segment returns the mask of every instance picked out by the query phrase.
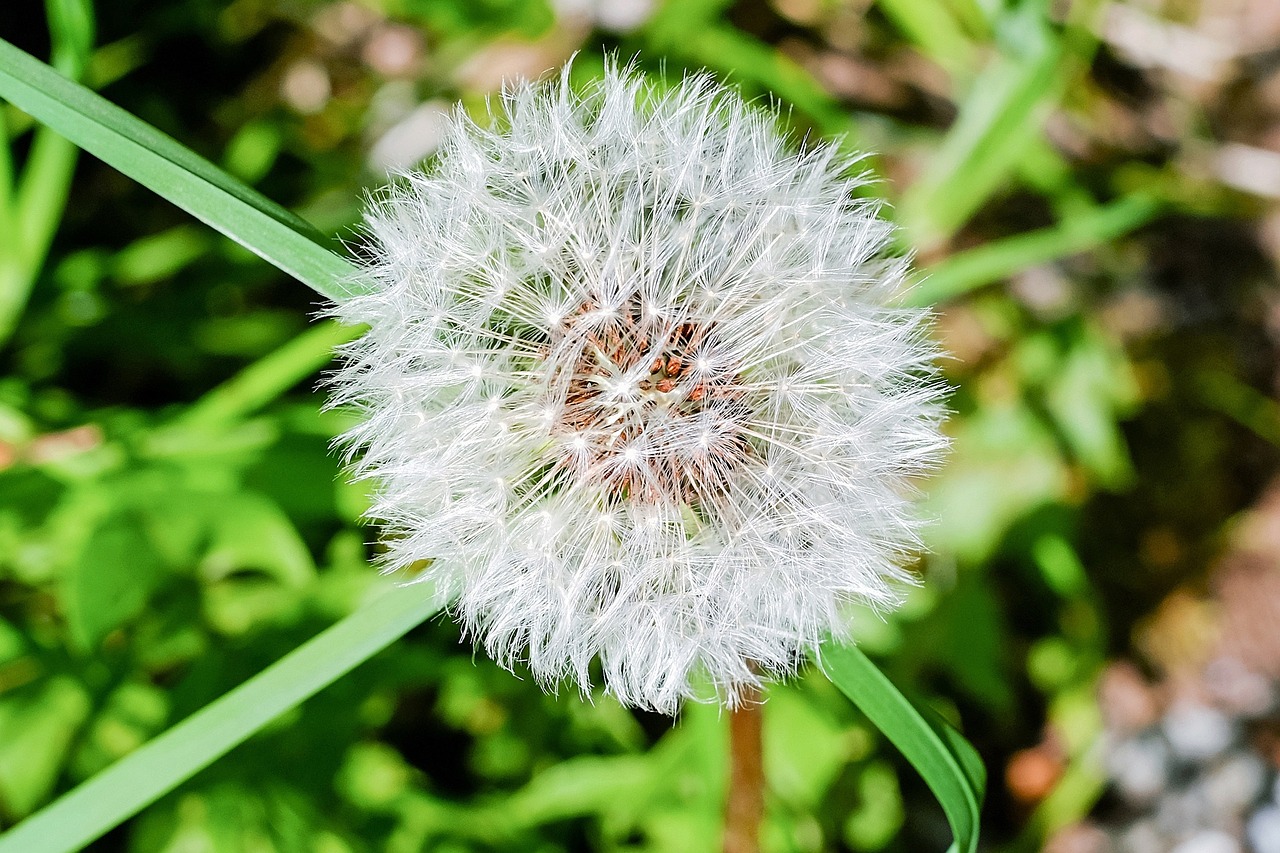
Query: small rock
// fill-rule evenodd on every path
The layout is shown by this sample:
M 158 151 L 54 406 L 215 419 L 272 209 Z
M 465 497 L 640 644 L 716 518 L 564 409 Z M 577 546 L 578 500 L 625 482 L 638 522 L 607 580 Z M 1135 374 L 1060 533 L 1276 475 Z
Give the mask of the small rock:
M 653 0 L 599 0 L 596 18 L 599 24 L 603 29 L 619 32 L 629 32 L 640 27 L 653 15 L 656 5 Z
M 1266 768 L 1259 758 L 1249 753 L 1239 752 L 1232 755 L 1207 773 L 1201 787 L 1211 810 L 1218 819 L 1234 820 L 1251 806 L 1261 793 L 1266 780 Z
M 1118 849 L 1123 853 L 1166 853 L 1169 848 L 1167 841 L 1151 820 L 1142 820 L 1133 824 L 1122 833 L 1119 839 Z
M 1197 833 L 1173 848 L 1171 853 L 1243 853 L 1242 847 L 1236 839 L 1222 831 L 1214 830 L 1205 830 Z
M 280 82 L 280 93 L 283 100 L 296 111 L 303 114 L 314 114 L 323 110 L 332 95 L 331 80 L 327 69 L 318 61 L 311 59 L 304 59 L 293 62 L 286 70 Z
M 1158 827 L 1163 834 L 1171 838 L 1185 838 L 1208 826 L 1211 815 L 1208 804 L 1199 790 L 1192 788 L 1167 793 L 1160 799 L 1155 812 L 1155 820 Z
M 386 76 L 403 76 L 415 74 L 423 62 L 425 47 L 422 35 L 415 29 L 407 26 L 387 24 L 376 29 L 366 42 L 361 53 L 363 59 L 368 66 L 377 72 Z
M 1163 721 L 1163 729 L 1177 757 L 1192 761 L 1204 761 L 1218 755 L 1228 748 L 1235 739 L 1236 731 L 1231 719 L 1216 709 L 1197 703 L 1184 701 L 1176 704 L 1168 710 Z
M 1251 815 L 1246 824 L 1246 836 L 1252 848 L 1254 853 L 1280 853 L 1280 806 L 1272 805 L 1267 805 Z
M 1109 728 L 1126 734 L 1139 731 L 1155 723 L 1159 716 L 1159 706 L 1154 691 L 1135 666 L 1126 662 L 1118 662 L 1107 667 L 1100 679 L 1098 689 L 1099 705 Z
M 1276 703 L 1275 689 L 1267 678 L 1249 669 L 1235 657 L 1223 655 L 1210 662 L 1204 671 L 1203 681 L 1215 703 L 1237 714 L 1249 717 L 1260 717 L 1274 710 Z
M 1156 736 L 1149 735 L 1122 741 L 1112 751 L 1107 760 L 1107 768 L 1121 796 L 1133 806 L 1149 803 L 1161 795 L 1167 785 L 1169 766 L 1169 751 L 1163 740 Z
M 1067 827 L 1055 833 L 1046 843 L 1042 853 L 1114 853 L 1108 834 L 1101 827 L 1088 823 L 1082 823 Z

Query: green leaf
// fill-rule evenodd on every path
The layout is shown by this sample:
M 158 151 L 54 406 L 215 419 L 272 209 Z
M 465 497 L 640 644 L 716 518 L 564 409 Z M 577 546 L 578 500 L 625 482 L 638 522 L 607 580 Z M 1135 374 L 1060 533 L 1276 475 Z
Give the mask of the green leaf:
M 650 795 L 656 780 L 656 764 L 645 756 L 581 756 L 569 759 L 542 771 L 515 795 L 502 802 L 500 810 L 505 819 L 517 826 L 534 826 L 583 814 L 607 812 L 621 804 Z
M 66 853 L 77 850 L 146 807 L 280 716 L 407 633 L 442 608 L 445 599 L 434 589 L 422 584 L 391 589 L 285 656 L 276 663 L 89 780 L 0 837 L 0 853 Z
M 957 853 L 974 853 L 978 843 L 980 807 L 985 789 L 985 771 L 979 757 L 966 740 L 931 712 L 914 706 L 861 651 L 852 645 L 827 644 L 822 647 L 819 657 L 820 666 L 831 680 L 904 755 L 922 776 L 941 804 L 951 826 L 955 841 L 951 849 Z
M 148 812 L 139 822 L 128 848 L 131 853 L 179 853 L 196 850 L 217 851 L 325 851 L 329 853 L 351 852 L 352 847 L 339 841 L 340 836 L 329 830 L 327 824 L 335 821 L 335 815 L 297 788 L 268 779 L 252 787 L 234 781 L 221 783 L 186 793 L 174 802 Z
M 261 495 L 247 491 L 233 494 L 220 501 L 211 516 L 208 549 L 202 561 L 202 572 L 211 580 L 221 580 L 234 571 L 246 569 L 256 569 L 284 585 L 300 589 L 315 577 L 315 566 L 307 547 L 291 521 L 275 502 Z
M 828 718 L 801 690 L 786 685 L 771 689 L 764 713 L 764 762 L 770 791 L 798 811 L 806 813 L 817 809 L 823 797 L 856 752 L 859 732 Z
M 304 221 L 237 180 L 167 136 L 7 42 L 0 40 L 0 96 L 104 161 L 138 181 L 330 299 L 337 300 L 349 295 L 357 275 L 354 266 L 321 244 L 325 238 Z
M 847 844 L 855 850 L 879 850 L 889 845 L 900 830 L 906 817 L 896 772 L 888 762 L 874 760 L 861 769 L 856 778 L 856 801 L 859 805 L 845 821 L 842 833 Z
M 134 514 L 122 513 L 107 519 L 88 539 L 79 557 L 64 577 L 62 594 L 69 631 L 77 646 L 86 650 L 92 649 L 111 631 L 139 614 L 151 596 L 167 576 L 167 568 L 147 532 L 144 519 Z
M 1014 698 L 1007 649 L 1009 645 L 1008 629 L 999 602 L 984 572 L 960 572 L 954 585 L 940 601 L 937 609 L 930 620 L 918 627 L 912 636 L 925 643 L 932 643 L 938 663 L 947 669 L 958 688 L 983 704 L 1001 718 L 1013 712 Z
M 111 261 L 111 272 L 117 284 L 126 287 L 150 284 L 175 275 L 210 251 L 215 238 L 207 231 L 193 224 L 185 223 L 161 232 L 142 237 L 115 253 Z
M 1125 352 L 1099 329 L 1088 323 L 1076 322 L 1067 325 L 1054 368 L 1045 383 L 1043 403 L 1062 439 L 1073 455 L 1103 488 L 1121 489 L 1131 485 L 1136 475 L 1119 422 L 1135 408 L 1139 397 L 1137 383 Z
M 76 735 L 91 711 L 91 700 L 83 686 L 69 676 L 57 675 L 7 693 L 0 700 L 0 801 L 0 813 L 9 817 L 27 814 L 53 791 L 62 767 Z
M 1024 400 L 1015 398 L 986 405 L 958 423 L 950 461 L 930 487 L 924 511 L 937 522 L 929 527 L 926 536 L 931 550 L 951 555 L 965 564 L 976 564 L 991 558 L 1012 526 L 1040 505 L 1064 500 L 1072 480 L 1057 439 L 1042 417 Z

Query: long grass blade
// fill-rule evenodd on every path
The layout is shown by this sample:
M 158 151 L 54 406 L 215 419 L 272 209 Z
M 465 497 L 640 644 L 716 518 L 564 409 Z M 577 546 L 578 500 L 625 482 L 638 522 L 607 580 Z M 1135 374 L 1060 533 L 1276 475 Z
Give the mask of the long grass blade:
M 325 238 L 302 219 L 243 184 L 166 135 L 7 42 L 0 40 L 0 96 L 68 139 L 184 209 L 326 297 L 337 301 L 350 294 L 357 277 L 355 267 L 323 244 Z
M 391 589 L 294 650 L 261 673 L 221 697 L 0 836 L 0 853 L 66 853 L 79 849 L 149 805 L 289 710 L 384 648 L 439 611 L 445 603 L 441 595 L 422 584 Z
M 957 853 L 975 853 L 978 844 L 980 808 L 985 788 L 985 770 L 977 754 L 964 738 L 931 713 L 914 706 L 861 651 L 852 645 L 828 644 L 821 649 L 819 664 L 831 680 L 903 754 L 921 775 L 939 801 L 952 829 L 954 841 L 951 849 Z
M 1058 225 L 1005 238 L 955 254 L 926 272 L 925 279 L 908 293 L 907 299 L 913 305 L 929 305 L 947 301 L 1031 267 L 1095 248 L 1120 237 L 1147 223 L 1158 215 L 1163 205 L 1154 197 L 1143 193 L 1137 193 L 1063 221 Z

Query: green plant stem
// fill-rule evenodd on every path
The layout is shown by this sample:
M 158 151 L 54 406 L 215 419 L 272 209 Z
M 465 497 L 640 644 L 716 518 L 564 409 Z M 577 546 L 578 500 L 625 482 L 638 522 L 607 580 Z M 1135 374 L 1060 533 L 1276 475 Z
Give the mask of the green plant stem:
M 8 121 L 6 110 L 0 105 L 0 256 L 10 256 L 16 251 L 17 241 L 17 227 L 13 209 L 15 193 L 13 161 L 10 143 Z
M 245 368 L 230 379 L 207 393 L 185 411 L 165 429 L 200 429 L 217 428 L 244 418 L 271 402 L 301 381 L 315 373 L 331 361 L 335 348 L 354 339 L 363 331 L 363 327 L 343 325 L 332 319 L 316 323 L 287 343 Z
M 1078 215 L 1055 226 L 1007 238 L 956 254 L 929 270 L 923 281 L 908 294 L 908 303 L 919 306 L 948 301 L 976 289 L 1003 279 L 1023 269 L 1097 247 L 1137 228 L 1154 218 L 1162 208 L 1160 202 L 1149 194 L 1136 193 L 1083 215 Z
M 78 147 L 46 127 L 38 127 L 20 178 L 15 182 L 7 129 L 0 114 L 0 190 L 5 194 L 0 215 L 0 292 L 0 346 L 11 337 L 24 310 L 60 223 L 67 201 L 78 155 Z M 46 9 L 50 27 L 54 65 L 71 79 L 81 76 L 87 66 L 92 48 L 94 24 L 91 4 L 86 0 L 47 0 Z
M 10 214 L 13 239 L 7 248 L 7 260 L 0 275 L 0 345 L 11 337 L 28 302 L 32 290 L 46 259 L 67 201 L 78 152 L 73 144 L 42 127 L 38 129 Z
M 969 72 L 976 50 L 959 25 L 951 9 L 937 0 L 879 0 L 878 7 L 907 38 L 921 47 L 924 53 L 937 62 L 955 77 L 963 77 Z
M 79 849 L 161 797 L 286 712 L 378 652 L 439 611 L 445 603 L 440 593 L 422 584 L 390 589 L 259 673 L 0 836 L 0 853 L 66 853 Z

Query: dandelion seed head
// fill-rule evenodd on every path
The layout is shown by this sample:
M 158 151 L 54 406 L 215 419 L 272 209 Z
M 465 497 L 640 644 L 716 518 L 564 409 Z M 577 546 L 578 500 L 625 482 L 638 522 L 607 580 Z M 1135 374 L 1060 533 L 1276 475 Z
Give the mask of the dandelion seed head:
M 548 687 L 570 679 L 587 691 L 598 660 L 604 687 L 626 704 L 671 712 L 690 697 L 736 704 L 743 688 L 794 671 L 804 651 L 846 631 L 849 604 L 892 605 L 908 577 L 900 565 L 919 543 L 910 482 L 930 466 L 943 446 L 925 312 L 894 306 L 906 264 L 888 250 L 890 228 L 861 196 L 856 160 L 829 146 L 794 151 L 773 116 L 701 75 L 659 92 L 632 70 L 609 64 L 602 79 L 576 91 L 567 80 L 520 85 L 503 94 L 502 119 L 487 128 L 455 116 L 430 169 L 404 175 L 370 204 L 366 223 L 376 251 L 367 268 L 370 289 L 333 309 L 346 322 L 368 324 L 334 379 L 334 403 L 354 405 L 364 418 L 344 436 L 356 473 L 377 483 L 371 514 L 387 529 L 386 568 L 428 563 L 427 576 L 457 596 L 456 610 L 467 632 L 504 666 L 522 662 Z

